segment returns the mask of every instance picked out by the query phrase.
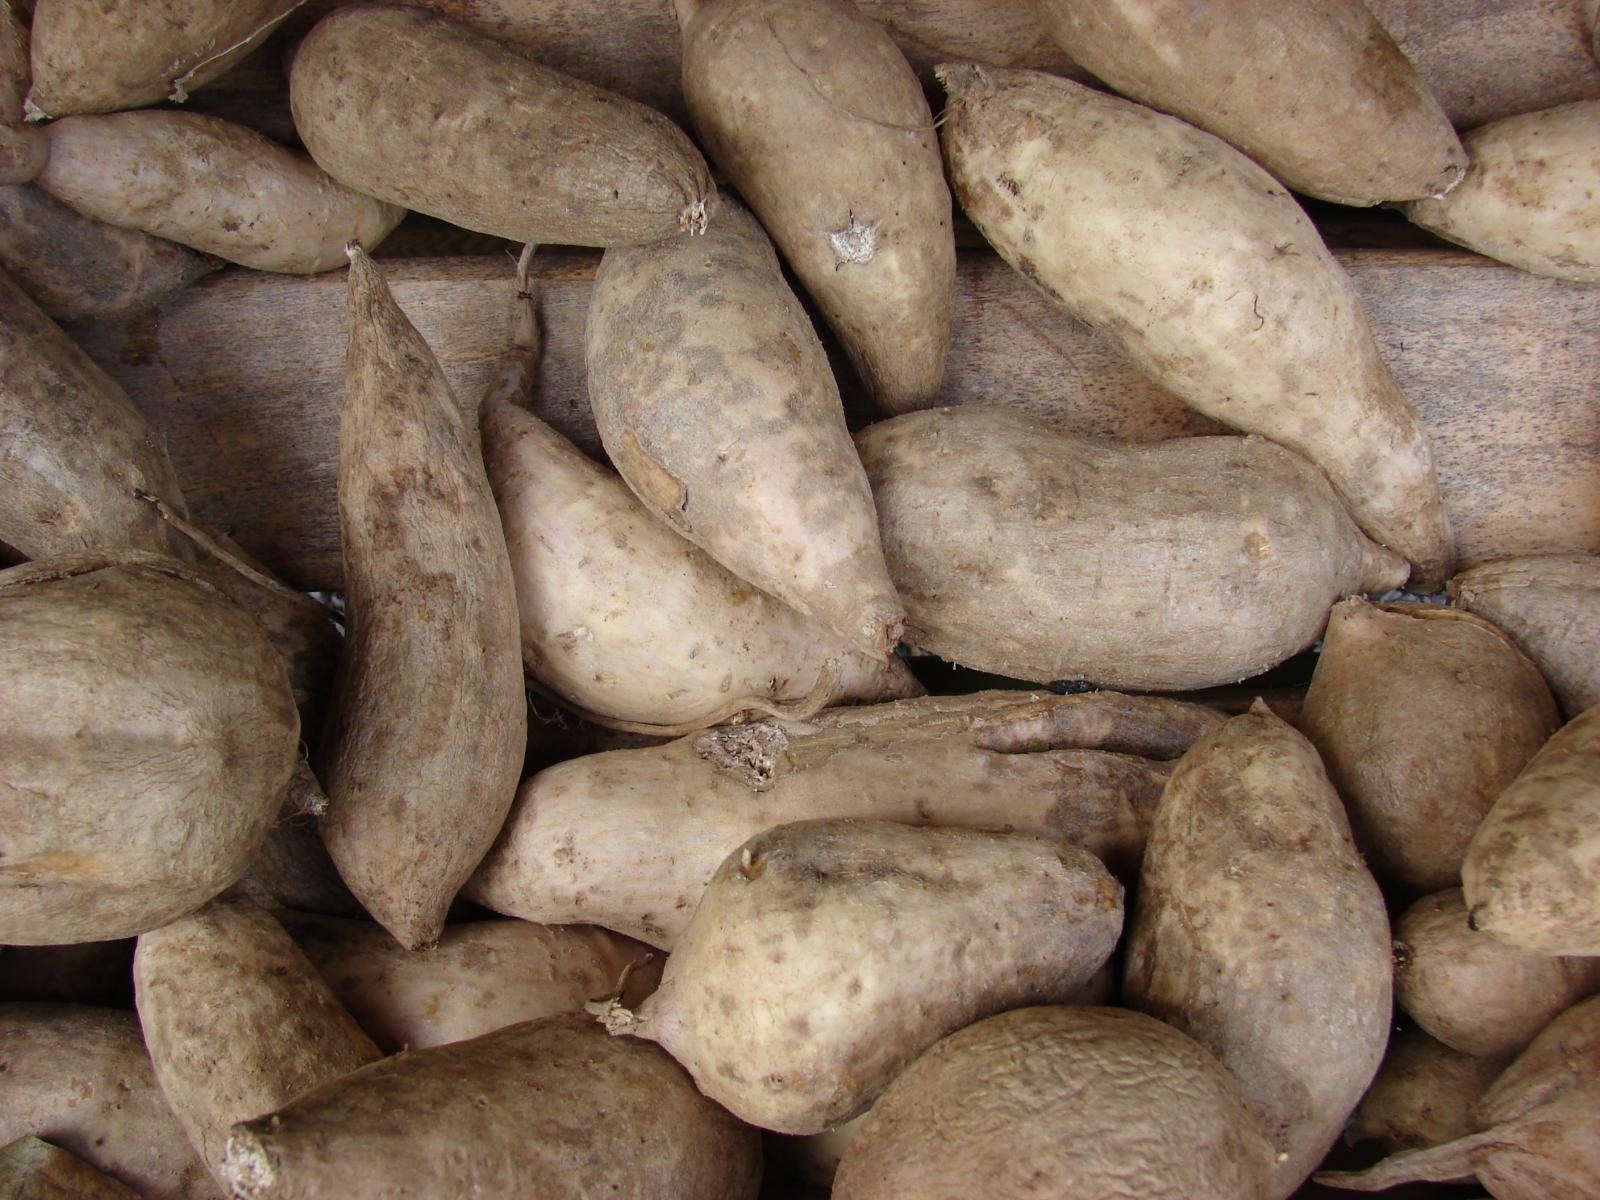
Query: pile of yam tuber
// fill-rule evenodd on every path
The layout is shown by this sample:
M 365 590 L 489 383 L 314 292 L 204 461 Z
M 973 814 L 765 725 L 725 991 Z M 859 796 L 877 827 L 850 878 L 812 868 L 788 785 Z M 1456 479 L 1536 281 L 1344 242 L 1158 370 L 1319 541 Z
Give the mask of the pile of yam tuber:
M 1458 539 L 1454 463 L 1328 233 L 1346 219 L 1475 278 L 1540 276 L 1600 332 L 1600 72 L 1586 0 L 1477 2 L 1560 42 L 1507 39 L 1506 104 L 1473 120 L 1403 0 L 593 0 L 164 0 L 0 0 L 0 1199 L 355 1200 L 378 1198 L 1281 1200 L 1356 1191 L 1600 1200 L 1600 488 L 1562 496 L 1568 531 L 1485 556 Z M 317 589 L 187 490 L 170 432 L 92 351 L 96 321 L 159 323 L 176 302 L 228 322 L 229 285 L 343 271 L 344 319 L 302 340 L 244 335 L 291 372 L 344 363 L 336 456 L 337 588 Z M 1197 416 L 1192 435 L 1121 440 L 950 389 L 946 363 L 1016 315 L 964 296 L 958 267 L 978 255 L 1027 282 L 1046 312 Z M 387 239 L 414 249 L 442 231 L 498 258 L 489 370 L 470 390 L 403 300 Z M 599 458 L 541 418 L 541 371 L 559 354 L 584 381 Z M 551 259 L 584 263 L 582 337 L 546 339 Z M 1600 456 L 1600 383 L 1586 375 L 1575 406 Z M 1562 87 L 1516 73 L 1565 53 Z M 1489 412 L 1464 416 L 1481 443 L 1501 436 Z

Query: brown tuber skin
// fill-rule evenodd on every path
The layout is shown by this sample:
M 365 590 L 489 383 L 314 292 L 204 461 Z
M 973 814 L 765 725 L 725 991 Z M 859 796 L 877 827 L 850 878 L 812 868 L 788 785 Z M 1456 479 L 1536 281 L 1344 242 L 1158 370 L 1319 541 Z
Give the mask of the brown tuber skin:
M 198 907 L 240 878 L 273 822 L 298 760 L 299 723 L 283 662 L 253 618 L 177 563 L 133 550 L 52 559 L 0 571 L 0 726 L 7 731 L 7 751 L 0 759 L 0 826 L 9 832 L 0 871 L 0 942 L 57 944 L 120 938 L 160 926 Z
M 221 260 L 206 256 L 171 241 L 87 218 L 33 185 L 0 188 L 0 266 L 54 321 L 122 317 L 144 312 L 221 266 Z
M 32 1136 L 21 1138 L 0 1149 L 0 1194 L 11 1200 L 140 1200 L 138 1194 L 125 1185 L 96 1170 L 63 1149 Z
M 624 1004 L 640 1003 L 658 983 L 663 956 L 634 941 L 603 930 L 580 926 L 549 926 L 515 920 L 471 921 L 446 925 L 437 946 L 422 955 L 403 950 L 382 928 L 372 923 L 283 912 L 279 917 L 328 986 L 386 1054 L 469 1039 L 516 1023 L 583 1010 L 585 1003 L 612 995 L 622 983 Z
M 1090 0 L 1041 0 L 1035 5 L 1045 30 L 1081 65 L 1121 94 L 1207 130 L 1245 153 L 1294 190 L 1341 204 L 1362 205 L 1435 196 L 1449 191 L 1462 177 L 1468 159 L 1447 117 L 1420 74 L 1362 0 L 1127 0 L 1113 5 Z
M 1562 957 L 1520 950 L 1472 929 L 1461 888 L 1453 888 L 1425 897 L 1409 907 L 1395 923 L 1395 1004 L 1429 1034 L 1456 1051 L 1476 1056 L 1508 1059 L 1523 1049 L 1555 1016 L 1600 988 L 1600 957 Z
M 312 157 L 333 177 L 361 191 L 472 230 L 523 242 L 594 246 L 641 244 L 706 227 L 706 207 L 716 191 L 700 152 L 672 122 L 653 109 L 540 65 L 526 55 L 438 14 L 394 7 L 350 6 L 326 16 L 296 49 L 289 76 L 295 126 Z
M 1461 877 L 1473 927 L 1511 946 L 1544 954 L 1600 956 L 1600 718 L 1600 705 L 1577 716 L 1546 742 L 1523 771 L 1497 799 L 1467 849 Z
M 1171 768 L 1168 762 L 1223 719 L 1209 709 L 1176 701 L 1102 693 L 1064 697 L 1024 692 L 990 692 L 830 710 L 807 721 L 761 721 L 694 734 L 667 745 L 590 755 L 554 765 L 525 781 L 499 839 L 464 891 L 479 904 L 531 921 L 600 923 L 667 950 L 682 934 L 725 855 L 768 828 L 807 818 L 838 817 L 1024 832 L 1063 840 L 1092 852 L 1129 883 L 1135 878 L 1150 820 Z
M 1546 677 L 1568 720 L 1600 702 L 1600 556 L 1576 554 L 1520 557 L 1482 564 L 1457 575 L 1449 585 L 1450 602 L 1489 621 L 1509 635 Z
M 21 15 L 8 0 L 0 0 L 0 185 L 23 184 L 36 177 L 43 168 L 49 152 L 48 140 L 43 130 L 24 124 L 23 100 L 29 86 L 30 72 L 29 34 Z
M 607 250 L 597 272 L 589 306 L 585 350 L 590 398 L 602 443 L 620 474 L 649 509 L 727 569 L 817 621 L 871 656 L 885 658 L 898 640 L 904 612 L 884 564 L 871 492 L 850 438 L 833 372 L 808 317 L 783 278 L 777 256 L 758 222 L 731 201 L 721 200 L 704 238 L 681 236 L 646 246 Z
M 1327 1153 L 1379 1068 L 1390 1029 L 1392 971 L 1388 920 L 1381 893 L 1356 850 L 1343 807 L 1310 743 L 1260 704 L 1196 743 L 1178 764 L 1155 816 L 1126 947 L 1123 989 L 1128 1005 L 1167 1021 L 1205 1045 L 1238 1079 L 1245 1098 L 1279 1155 L 1266 1196 L 1279 1200 L 1294 1192 Z
M 30 1133 L 63 1148 L 92 1167 L 133 1188 L 143 1200 L 220 1200 L 222 1195 L 167 1106 L 156 1081 L 134 1012 L 65 1004 L 0 1004 L 0 1146 Z
M 159 3 L 106 3 L 102 0 L 39 0 L 33 17 L 33 87 L 28 99 L 29 111 L 43 118 L 82 113 L 103 113 L 138 108 L 168 99 L 183 101 L 188 92 L 225 73 L 259 44 L 281 19 L 305 0 L 163 0 Z
M 1171 1027 L 1139 1014 L 1110 1008 L 1032 1007 L 1006 1012 L 966 1027 L 937 1043 L 896 1076 L 839 1162 L 833 1200 L 903 1200 L 910 1197 L 982 1197 L 986 1200 L 1019 1200 L 1044 1196 L 1094 1200 L 1263 1200 L 1273 1152 L 1241 1097 L 1237 1081 L 1203 1048 Z
M 1413 563 L 1412 591 L 1433 590 L 1450 578 L 1454 550 L 1426 433 L 1380 353 L 1354 285 L 1323 243 L 1313 223 L 1272 175 L 1216 137 L 1146 108 L 1043 73 L 954 64 L 939 69 L 950 98 L 941 132 L 956 199 L 994 248 L 1066 312 L 1100 330 L 1155 382 L 1208 416 L 1290 447 L 1323 468 L 1366 534 Z
M 220 1168 L 230 1126 L 276 1108 L 302 1093 L 383 1057 L 275 918 L 246 899 L 226 896 L 162 928 L 141 935 L 134 963 L 137 1009 L 163 1096 L 213 1175 L 226 1187 Z
M 915 827 L 880 821 L 811 820 L 780 826 L 747 841 L 722 863 L 667 963 L 659 989 L 635 1012 L 613 1003 L 599 1010 L 609 1030 L 658 1042 L 688 1069 L 703 1092 L 752 1125 L 790 1134 L 814 1134 L 849 1119 L 869 1107 L 899 1071 L 938 1038 L 983 1016 L 1019 1005 L 1063 1002 L 1108 959 L 1122 928 L 1122 888 L 1084 851 L 1039 837 L 962 829 Z
M 379 270 L 359 247 L 352 247 L 348 289 L 349 339 L 339 474 L 339 503 L 348 608 L 346 640 L 321 753 L 320 775 L 331 804 L 321 828 L 330 854 L 356 898 L 406 947 L 419 950 L 436 942 L 452 898 L 493 842 L 515 794 L 527 737 L 515 588 L 500 521 L 484 470 L 475 413 L 459 405 L 429 347 L 393 300 Z
M 1563 1200 L 1600 1194 L 1600 1143 L 1594 1116 L 1600 1104 L 1600 997 L 1578 1004 L 1552 1021 L 1498 1078 L 1473 1108 L 1471 1133 L 1440 1146 L 1398 1154 L 1361 1173 L 1319 1173 L 1318 1183 L 1370 1193 L 1414 1181 L 1446 1182 L 1475 1177 L 1498 1200 Z
M 1466 848 L 1490 806 L 1560 724 L 1554 700 L 1538 670 L 1497 627 L 1466 613 L 1431 605 L 1375 605 L 1356 597 L 1335 605 L 1298 724 L 1317 749 L 1348 810 L 1357 843 L 1379 881 L 1412 896 L 1438 891 L 1458 884 Z
M 900 416 L 863 430 L 856 439 L 875 498 L 882 542 L 894 583 L 906 605 L 912 640 L 952 662 L 1029 681 L 1085 680 L 1116 689 L 1187 690 L 1234 683 L 1263 671 L 1309 646 L 1323 630 L 1331 603 L 1353 591 L 1381 591 L 1404 581 L 1406 564 L 1362 535 L 1322 473 L 1300 456 L 1259 438 L 1209 437 L 1136 445 L 1072 436 L 999 406 L 968 405 Z
M 626 1200 L 755 1200 L 761 1175 L 759 1137 L 699 1094 L 681 1068 L 656 1047 L 610 1037 L 587 1016 L 574 1015 L 518 1024 L 475 1039 L 397 1055 L 303 1095 L 274 1113 L 235 1127 L 229 1145 L 227 1171 L 237 1200 L 375 1200 L 398 1196 L 465 1196 L 483 1200 L 526 1200 L 534 1183 L 541 1197 L 614 1197 Z
M 1344 1132 L 1346 1143 L 1376 1142 L 1387 1154 L 1438 1145 L 1472 1133 L 1471 1110 L 1509 1062 L 1507 1057 L 1484 1058 L 1456 1051 L 1416 1027 L 1391 1035 L 1384 1062 Z
M 365 196 L 333 180 L 303 155 L 285 148 L 250 129 L 199 113 L 154 110 L 65 118 L 49 125 L 50 159 L 37 185 L 85 216 L 125 228 L 137 229 L 254 269 L 295 274 L 329 271 L 343 264 L 345 244 L 352 239 L 374 247 L 400 222 L 405 210 Z
M 683 33 L 683 97 L 701 141 L 764 226 L 842 344 L 876 404 L 889 414 L 931 406 L 939 393 L 953 316 L 955 253 L 951 208 L 932 113 L 917 77 L 885 27 L 843 0 L 674 0 Z

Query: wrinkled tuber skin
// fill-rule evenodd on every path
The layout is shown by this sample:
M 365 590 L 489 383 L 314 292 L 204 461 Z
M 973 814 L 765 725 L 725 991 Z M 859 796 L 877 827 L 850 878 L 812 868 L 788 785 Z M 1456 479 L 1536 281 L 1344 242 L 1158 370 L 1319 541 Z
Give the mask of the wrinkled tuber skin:
M 375 923 L 282 912 L 280 919 L 329 987 L 386 1054 L 469 1039 L 512 1024 L 582 1010 L 587 1002 L 614 995 L 622 982 L 624 1004 L 640 1003 L 659 982 L 662 957 L 646 946 L 607 931 L 583 926 L 548 926 L 520 920 L 490 920 L 447 924 L 437 946 L 422 955 L 406 951 Z
M 978 830 L 916 827 L 881 821 L 811 820 L 780 826 L 749 840 L 723 861 L 667 962 L 659 989 L 635 1011 L 612 1005 L 602 1015 L 611 1031 L 658 1042 L 689 1070 L 702 1091 L 749 1124 L 783 1133 L 814 1134 L 851 1118 L 870 1106 L 899 1070 L 944 1034 L 997 1011 L 1028 1004 L 1059 1003 L 1091 977 L 1108 958 L 1121 932 L 1123 890 L 1091 855 L 1056 840 Z
M 1472 928 L 1461 888 L 1453 888 L 1425 897 L 1410 906 L 1395 922 L 1395 1004 L 1429 1034 L 1456 1051 L 1477 1056 L 1507 1059 L 1523 1049 L 1555 1016 L 1600 989 L 1600 957 L 1565 957 L 1520 950 Z
M 252 617 L 175 562 L 133 550 L 52 559 L 0 571 L 0 725 L 7 731 L 7 751 L 0 759 L 0 825 L 8 830 L 6 853 L 0 864 L 0 943 L 81 943 L 136 935 L 194 910 L 239 878 L 267 834 L 298 761 L 299 722 L 282 660 Z
M 1373 605 L 1357 597 L 1335 604 L 1298 724 L 1317 749 L 1348 810 L 1357 843 L 1378 880 L 1408 895 L 1432 893 L 1458 884 L 1465 849 L 1491 805 L 1561 723 L 1553 697 L 1538 670 L 1505 634 L 1488 622 L 1459 611 L 1431 605 Z
M 225 1187 L 220 1171 L 229 1129 L 234 1123 L 274 1110 L 300 1094 L 383 1057 L 273 916 L 246 899 L 228 895 L 159 929 L 141 935 L 134 963 L 137 1010 L 162 1094 L 212 1174 Z
M 193 90 L 225 73 L 265 39 L 278 22 L 305 0 L 163 0 L 158 4 L 107 3 L 103 0 L 42 0 L 36 5 L 32 28 L 33 87 L 28 98 L 30 112 L 51 118 L 83 113 L 106 113 L 151 105 L 167 99 L 181 101 Z
M 862 430 L 856 441 L 874 493 L 884 552 L 906 610 L 911 640 L 960 665 L 1039 682 L 1070 679 L 1129 689 L 1188 690 L 1239 682 L 1309 647 L 1322 632 L 1332 602 L 1355 591 L 1383 591 L 1405 580 L 1406 564 L 1363 536 L 1321 471 L 1297 454 L 1259 438 L 1205 437 L 1135 445 L 1074 436 L 999 406 L 966 405 L 899 416 Z
M 598 246 L 641 244 L 706 227 L 706 206 L 716 190 L 698 149 L 670 120 L 651 108 L 545 67 L 523 53 L 435 13 L 398 8 L 351 6 L 325 17 L 296 49 L 289 78 L 295 126 L 312 157 L 335 179 L 369 194 L 469 229 L 522 242 Z
M 842 344 L 878 407 L 890 414 L 931 406 L 939 392 L 953 317 L 955 250 L 950 199 L 929 103 L 915 74 L 884 26 L 842 0 L 675 0 L 683 35 L 683 95 L 698 137 L 764 226 Z
M 24 97 L 29 85 L 30 73 L 29 34 L 21 16 L 7 0 L 0 0 L 0 185 L 22 184 L 36 177 L 43 167 L 48 154 L 48 141 L 44 131 L 24 123 Z
M 1456 1051 L 1416 1027 L 1391 1035 L 1384 1062 L 1345 1130 L 1346 1143 L 1376 1142 L 1387 1154 L 1439 1145 L 1473 1132 L 1470 1112 L 1508 1063 L 1508 1057 L 1485 1058 Z
M 939 68 L 950 97 L 942 134 L 954 192 L 963 209 L 1004 258 L 1072 315 L 1106 334 L 1153 380 L 1208 416 L 1291 447 L 1324 469 L 1365 533 L 1412 562 L 1412 590 L 1441 587 L 1453 570 L 1454 548 L 1425 430 L 1383 359 L 1352 281 L 1327 249 L 1313 223 L 1275 178 L 1220 139 L 1163 114 L 1043 73 L 958 65 Z
M 179 485 L 161 439 L 123 391 L 14 283 L 0 272 L 0 540 L 35 559 L 99 548 L 128 547 L 185 558 L 193 556 L 185 539 L 165 523 L 153 506 L 137 497 L 138 491 L 154 494 L 184 513 Z
M 1461 876 L 1473 927 L 1515 947 L 1550 955 L 1600 955 L 1600 705 L 1580 714 L 1549 739 L 1515 781 L 1499 796 L 1468 847 Z
M 138 1194 L 125 1185 L 90 1166 L 63 1149 L 35 1137 L 23 1137 L 0 1149 L 0 1194 L 11 1200 L 140 1200 Z
M 374 1200 L 403 1195 L 472 1196 L 477 1200 L 526 1200 L 533 1180 L 541 1197 L 617 1196 L 635 1200 L 755 1200 L 761 1175 L 760 1137 L 699 1094 L 683 1070 L 656 1047 L 608 1036 L 589 1016 L 569 1015 L 515 1025 L 471 1040 L 399 1054 L 305 1094 L 276 1112 L 234 1127 L 226 1168 L 238 1200 Z
M 355 896 L 406 948 L 421 949 L 436 941 L 454 895 L 493 843 L 516 791 L 528 734 L 515 589 L 502 529 L 482 461 L 475 411 L 460 406 L 427 344 L 394 302 L 377 267 L 360 248 L 352 249 L 349 282 L 349 340 L 338 488 L 347 600 L 347 632 L 318 771 L 331 805 L 320 826 L 330 855 Z
M 1443 1145 L 1398 1154 L 1363 1172 L 1318 1174 L 1317 1181 L 1328 1186 L 1370 1192 L 1418 1181 L 1445 1182 L 1474 1176 L 1498 1200 L 1566 1200 L 1600 1194 L 1600 1136 L 1594 1116 L 1600 1108 L 1600 997 L 1578 1004 L 1553 1020 L 1498 1078 L 1473 1108 L 1471 1133 Z
M 870 657 L 824 627 L 734 575 L 651 513 L 616 474 L 594 462 L 539 418 L 513 403 L 485 401 L 482 417 L 485 462 L 500 511 L 516 580 L 524 660 L 529 672 L 564 700 L 606 718 L 668 726 L 721 719 L 742 699 L 759 698 L 785 705 L 814 699 L 818 706 L 868 703 L 921 694 L 922 689 L 901 660 Z
M 1436 196 L 1458 184 L 1468 160 L 1449 120 L 1420 74 L 1362 0 L 1137 0 L 1110 5 L 1088 0 L 1043 0 L 1035 6 L 1045 29 L 1074 59 L 1117 92 L 1211 132 L 1243 152 L 1295 191 L 1344 204 L 1361 206 Z
M 1469 132 L 1462 137 L 1472 162 L 1461 184 L 1445 197 L 1399 205 L 1410 221 L 1444 238 L 1531 273 L 1580 282 L 1600 282 L 1600 99 L 1588 99 L 1537 112 L 1504 117 Z
M 1172 1023 L 1212 1051 L 1239 1079 L 1244 1096 L 1279 1154 L 1266 1195 L 1279 1200 L 1294 1193 L 1334 1143 L 1382 1062 L 1390 1025 L 1392 982 L 1390 932 L 1383 897 L 1357 852 L 1342 804 L 1309 741 L 1258 704 L 1195 744 L 1176 767 L 1152 826 L 1128 940 L 1123 985 L 1127 1005 Z
M 135 1189 L 144 1200 L 219 1200 L 223 1197 L 169 1109 L 157 1083 L 134 1012 L 64 1004 L 0 1004 L 0 1146 L 30 1133 L 59 1146 L 94 1168 Z
M 49 125 L 50 157 L 37 185 L 86 217 L 152 234 L 254 269 L 293 274 L 317 273 L 341 266 L 347 241 L 373 248 L 400 222 L 405 210 L 352 190 L 324 174 L 312 161 L 247 128 L 199 113 L 152 110 L 64 118 Z
M 596 275 L 588 313 L 585 350 L 589 390 L 600 438 L 619 473 L 649 509 L 730 571 L 816 620 L 870 655 L 885 657 L 898 640 L 904 612 L 884 564 L 871 492 L 850 438 L 833 372 L 809 319 L 785 281 L 776 255 L 758 223 L 730 200 L 715 206 L 707 234 L 606 251 Z
M 165 239 L 87 218 L 34 185 L 0 188 L 0 267 L 54 320 L 125 317 L 147 310 L 221 266 L 222 262 Z
M 879 1100 L 839 1163 L 834 1200 L 896 1200 L 916 1196 L 981 1196 L 988 1200 L 1057 1196 L 1085 1200 L 1263 1200 L 1273 1152 L 1229 1073 L 1196 1042 L 1159 1021 L 1117 1008 L 1027 1007 L 981 1020 L 941 1040 L 902 1071 Z
M 866 818 L 916 824 L 1003 829 L 1062 839 L 1096 854 L 1126 881 L 1135 878 L 1150 821 L 1175 757 L 1224 719 L 1212 710 L 1178 701 L 1100 693 L 1061 697 L 1038 693 L 991 692 L 831 710 L 806 721 L 762 721 L 695 734 L 666 745 L 591 755 L 551 766 L 524 782 L 500 838 L 464 891 L 475 902 L 528 921 L 597 923 L 669 950 L 691 920 L 702 893 L 727 854 L 767 828 L 813 817 Z
M 1456 576 L 1448 587 L 1452 603 L 1488 620 L 1507 633 L 1541 670 L 1568 720 L 1600 702 L 1600 555 L 1551 555 L 1516 558 L 1482 564 Z

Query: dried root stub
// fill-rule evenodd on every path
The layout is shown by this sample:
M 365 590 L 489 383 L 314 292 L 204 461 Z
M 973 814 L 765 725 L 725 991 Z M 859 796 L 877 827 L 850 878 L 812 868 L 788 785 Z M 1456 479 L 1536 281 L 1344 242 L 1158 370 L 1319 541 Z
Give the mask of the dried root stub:
M 276 816 L 297 764 L 300 726 L 282 659 L 253 618 L 178 563 L 141 552 L 104 552 L 32 563 L 0 573 L 0 728 L 6 731 L 6 752 L 0 756 L 0 827 L 8 831 L 0 872 L 0 943 L 84 942 L 130 936 L 159 926 L 201 906 L 243 874 Z
M 932 1046 L 894 1079 L 844 1153 L 835 1181 L 834 1200 L 893 1200 L 939 1196 L 1013 1200 L 1043 1196 L 1090 1200 L 1263 1200 L 1273 1153 L 1231 1075 L 1197 1043 L 1169 1026 L 1140 1014 L 1104 1007 L 1019 1008 L 969 1025 Z
M 1319 1174 L 1316 1181 L 1330 1186 L 1371 1193 L 1414 1181 L 1448 1182 L 1474 1176 L 1498 1200 L 1575 1200 L 1600 1194 L 1600 1129 L 1595 1118 L 1600 1109 L 1600 997 L 1575 1006 L 1551 1022 L 1485 1093 L 1473 1111 L 1474 1132 L 1440 1146 L 1398 1154 L 1364 1172 Z

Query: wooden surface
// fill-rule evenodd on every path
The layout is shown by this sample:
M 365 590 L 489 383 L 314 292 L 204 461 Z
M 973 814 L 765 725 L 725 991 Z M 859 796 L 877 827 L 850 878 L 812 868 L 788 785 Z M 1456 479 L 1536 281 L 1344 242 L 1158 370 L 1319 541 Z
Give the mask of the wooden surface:
M 1368 0 L 1370 7 L 1413 62 L 1459 128 L 1469 128 L 1492 118 L 1600 95 L 1600 74 L 1583 17 L 1583 0 Z M 525 48 L 541 62 L 657 107 L 684 122 L 679 77 L 682 45 L 669 0 L 401 0 L 439 10 Z M 887 27 L 936 99 L 943 96 L 932 76 L 932 67 L 943 60 L 976 60 L 995 65 L 1042 69 L 1086 79 L 1087 75 L 1044 35 L 1034 15 L 1033 0 L 856 0 L 861 10 Z M 282 60 L 292 41 L 343 0 L 309 0 L 264 47 L 228 76 L 197 93 L 199 108 L 255 123 L 255 107 L 202 98 L 209 92 L 283 91 Z M 287 105 L 277 104 L 264 117 L 274 130 L 286 130 Z
M 1538 552 L 1600 552 L 1600 288 L 1539 278 L 1460 251 L 1338 251 L 1367 303 L 1381 347 L 1429 430 L 1461 556 L 1467 562 Z M 341 582 L 334 490 L 345 337 L 345 273 L 284 278 L 230 268 L 141 318 L 79 324 L 70 330 L 164 433 L 191 506 L 293 582 L 308 589 L 337 589 Z M 1222 431 L 1149 383 L 1092 332 L 1058 312 L 992 253 L 960 255 L 955 332 L 941 403 L 1008 403 L 1064 429 L 1135 440 Z M 464 403 L 476 396 L 500 353 L 508 327 L 512 266 L 508 257 L 387 260 L 393 293 L 435 350 Z M 540 375 L 539 414 L 592 454 L 600 452 L 584 389 L 582 335 L 595 253 L 549 251 L 536 260 L 546 352 Z M 834 357 L 853 425 L 871 419 L 840 355 Z

